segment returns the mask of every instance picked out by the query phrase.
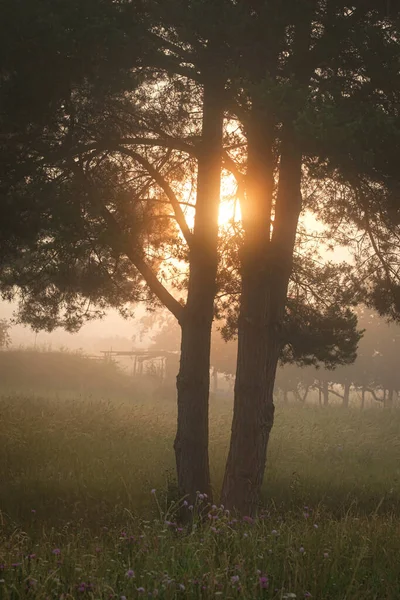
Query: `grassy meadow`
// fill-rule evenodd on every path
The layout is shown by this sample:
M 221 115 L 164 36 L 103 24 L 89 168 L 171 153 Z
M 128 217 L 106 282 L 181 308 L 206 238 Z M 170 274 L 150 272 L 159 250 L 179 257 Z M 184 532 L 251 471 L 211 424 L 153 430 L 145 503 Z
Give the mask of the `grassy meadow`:
M 0 399 L 0 600 L 23 598 L 63 599 L 74 598 L 205 598 L 281 599 L 291 598 L 383 600 L 400 598 L 400 411 L 342 409 L 338 407 L 277 406 L 275 425 L 269 449 L 267 474 L 259 517 L 255 521 L 236 518 L 219 505 L 210 506 L 207 499 L 200 496 L 195 506 L 184 508 L 193 512 L 195 525 L 189 532 L 176 523 L 175 510 L 182 502 L 176 494 L 172 445 L 175 427 L 175 402 L 153 394 L 104 400 L 98 395 L 7 392 Z M 231 406 L 226 399 L 213 398 L 211 410 L 211 452 L 216 499 L 222 476 L 229 437 Z

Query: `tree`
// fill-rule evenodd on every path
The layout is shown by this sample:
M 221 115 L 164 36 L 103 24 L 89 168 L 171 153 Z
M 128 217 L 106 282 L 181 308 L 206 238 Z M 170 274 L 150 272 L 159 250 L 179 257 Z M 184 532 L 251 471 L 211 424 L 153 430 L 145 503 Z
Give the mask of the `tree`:
M 324 204 L 322 193 L 307 193 L 312 185 L 336 193 L 342 184 L 351 190 L 345 201 L 349 214 L 357 214 L 360 176 L 364 184 L 384 186 L 383 148 L 390 144 L 388 124 L 393 114 L 390 104 L 374 101 L 383 94 L 385 103 L 398 80 L 382 90 L 370 48 L 376 38 L 385 47 L 385 66 L 395 65 L 396 23 L 376 2 L 358 2 L 352 8 L 337 0 L 250 1 L 173 0 L 136 5 L 113 3 L 123 41 L 115 44 L 120 53 L 110 58 L 108 74 L 103 71 L 106 60 L 91 62 L 78 77 L 75 70 L 45 116 L 46 124 L 28 145 L 6 131 L 6 145 L 18 148 L 11 155 L 12 177 L 6 177 L 3 196 L 14 214 L 17 205 L 42 217 L 12 256 L 3 262 L 3 293 L 11 296 L 17 284 L 22 293 L 21 319 L 41 328 L 61 324 L 74 329 L 86 318 L 99 315 L 106 306 L 119 306 L 142 299 L 166 305 L 182 327 L 182 354 L 178 385 L 178 432 L 175 446 L 180 492 L 194 497 L 195 490 L 210 491 L 208 460 L 208 415 L 209 353 L 219 253 L 223 267 L 226 255 L 218 252 L 218 209 L 221 163 L 236 176 L 244 232 L 231 243 L 237 246 L 239 301 L 228 322 L 237 324 L 238 351 L 232 436 L 223 489 L 224 504 L 250 515 L 255 511 L 265 467 L 266 451 L 274 414 L 273 393 L 277 364 L 282 353 L 289 345 L 287 310 L 300 322 L 318 323 L 320 348 L 328 362 L 340 356 L 334 330 L 327 349 L 321 349 L 332 317 L 342 324 L 344 342 L 350 354 L 357 334 L 346 306 L 356 300 L 340 294 L 342 310 L 319 309 L 317 293 L 311 300 L 300 275 L 300 298 L 291 296 L 290 284 L 302 210 L 335 209 L 326 222 L 335 225 L 341 208 L 330 194 Z M 167 256 L 190 263 L 187 280 L 174 276 L 179 290 L 187 287 L 186 305 L 174 296 L 177 290 L 164 283 L 172 275 L 164 263 Z M 195 180 L 196 203 L 193 229 L 185 218 L 184 181 Z M 372 158 L 363 151 L 365 125 L 371 123 Z M 305 361 L 315 361 L 305 327 L 300 335 L 309 348 Z M 75 41 L 81 26 L 74 21 L 66 30 Z M 299 342 L 290 346 L 288 356 L 298 360 Z M 363 107 L 355 127 L 352 122 L 360 99 Z M 9 66 L 4 81 L 14 81 Z M 133 51 L 126 52 L 126 45 L 134 40 Z M 340 149 L 349 146 L 344 160 Z M 372 159 L 377 168 L 367 168 Z M 133 34 L 132 20 L 139 29 Z
M 75 331 L 85 319 L 99 317 L 107 306 L 123 306 L 144 299 L 167 306 L 182 328 L 181 364 L 178 379 L 178 429 L 175 446 L 180 493 L 193 500 L 198 489 L 211 495 L 208 458 L 208 405 L 210 340 L 217 265 L 218 214 L 222 145 L 224 75 L 218 56 L 218 43 L 210 38 L 204 46 L 195 35 L 192 41 L 200 67 L 197 73 L 193 68 L 193 85 L 174 72 L 185 71 L 180 56 L 171 61 L 171 44 L 163 38 L 156 11 L 152 16 L 129 3 L 102 4 L 88 14 L 84 2 L 59 2 L 56 8 L 57 26 L 52 22 L 53 12 L 46 13 L 47 1 L 26 8 L 31 21 L 29 31 L 25 27 L 14 51 L 21 61 L 4 62 L 2 79 L 6 107 L 16 119 L 11 132 L 3 120 L 1 136 L 3 154 L 14 151 L 9 163 L 15 167 L 3 181 L 2 202 L 8 207 L 19 244 L 11 244 L 5 235 L 2 244 L 2 288 L 4 297 L 12 298 L 17 284 L 21 298 L 18 318 L 38 329 L 61 325 Z M 185 306 L 162 282 L 162 262 L 167 245 L 177 260 L 189 259 L 189 273 Z M 196 181 L 194 228 L 188 226 L 182 204 L 181 181 L 190 174 Z M 26 90 L 19 85 L 32 65 L 26 51 L 30 40 L 40 38 L 40 46 L 34 45 L 36 55 L 45 46 L 48 51 L 37 70 L 33 64 L 32 74 L 44 73 L 44 78 L 29 77 Z M 24 99 L 24 109 L 31 104 L 30 93 L 37 99 L 38 114 L 33 110 L 14 114 L 12 98 Z M 110 47 L 95 56 L 107 22 L 107 31 L 115 34 Z M 49 65 L 50 74 L 63 73 L 62 85 L 49 88 L 45 65 Z M 26 208 L 27 236 L 21 235 L 16 223 Z M 20 24 L 20 13 L 10 4 L 10 23 L 15 27 Z M 189 97 L 203 114 L 191 120 L 188 108 Z M 77 62 L 81 42 L 86 53 L 82 63 Z M 180 232 L 171 224 L 170 206 Z M 8 50 L 16 42 L 5 37 Z M 35 222 L 34 213 L 41 217 Z
M 10 324 L 4 319 L 0 319 L 0 347 L 1 349 L 5 348 L 9 346 L 11 342 L 11 339 L 9 334 Z
M 353 191 L 354 199 L 346 198 L 349 212 L 355 209 L 359 173 L 372 184 L 382 183 L 382 170 L 378 164 L 381 149 L 389 141 L 384 132 L 393 115 L 393 110 L 373 101 L 383 93 L 384 102 L 398 85 L 382 88 L 373 48 L 376 42 L 385 49 L 385 64 L 394 71 L 398 54 L 396 23 L 388 16 L 386 7 L 378 7 L 376 2 L 355 3 L 350 9 L 345 3 L 308 1 L 292 3 L 251 3 L 245 41 L 253 40 L 242 49 L 243 78 L 247 78 L 245 127 L 248 145 L 246 185 L 241 204 L 245 235 L 241 259 L 241 304 L 238 333 L 239 342 L 232 435 L 222 494 L 223 503 L 248 515 L 255 512 L 265 468 L 267 446 L 274 415 L 273 392 L 276 370 L 283 341 L 283 320 L 299 217 L 302 209 L 302 183 L 306 169 L 312 177 L 319 176 L 313 166 L 334 163 L 338 179 L 345 179 Z M 366 155 L 361 130 L 371 123 L 376 145 Z M 337 133 L 340 121 L 344 134 L 338 147 L 330 148 L 332 134 Z M 361 98 L 363 110 L 354 128 L 353 119 Z M 380 145 L 376 136 L 378 131 L 386 140 Z M 332 209 L 332 195 L 326 201 L 327 208 Z M 376 168 L 366 168 L 369 160 Z M 343 154 L 343 142 L 347 151 Z

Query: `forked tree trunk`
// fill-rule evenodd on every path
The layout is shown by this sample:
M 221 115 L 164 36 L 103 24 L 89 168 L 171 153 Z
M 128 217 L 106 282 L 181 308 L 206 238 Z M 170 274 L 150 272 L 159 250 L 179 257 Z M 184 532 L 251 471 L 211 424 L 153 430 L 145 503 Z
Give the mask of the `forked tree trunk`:
M 244 253 L 242 257 L 242 283 L 241 308 L 238 326 L 238 356 L 231 441 L 223 485 L 222 502 L 229 508 L 250 516 L 256 512 L 265 469 L 267 448 L 274 417 L 273 392 L 277 366 L 283 343 L 282 330 L 288 283 L 292 267 L 292 258 L 298 219 L 301 207 L 300 183 L 301 179 L 301 153 L 293 146 L 290 134 L 283 144 L 281 159 L 279 185 L 273 236 L 268 246 L 264 241 L 268 234 L 269 224 L 264 221 L 259 202 L 260 186 L 255 185 L 256 201 L 252 207 L 254 220 L 249 222 L 247 227 Z M 261 232 L 256 219 L 268 227 L 266 231 Z M 249 170 L 251 163 L 251 149 L 249 136 Z M 256 146 L 255 150 L 259 160 L 260 151 Z
M 177 380 L 178 404 L 178 426 L 174 445 L 177 471 L 179 494 L 191 502 L 195 500 L 196 492 L 207 493 L 211 499 L 211 490 L 208 449 L 208 423 L 209 403 L 211 334 L 216 286 L 217 262 L 218 218 L 220 195 L 223 113 L 222 105 L 224 85 L 218 75 L 207 77 L 204 86 L 203 109 L 202 143 L 199 149 L 196 212 L 190 255 L 190 269 L 187 301 L 181 325 L 182 333 L 180 368 Z
M 274 122 L 267 124 L 266 133 L 261 130 L 274 111 L 268 111 L 268 101 L 263 97 L 260 114 L 254 111 L 257 107 L 253 101 L 253 112 L 248 125 L 248 156 L 249 196 L 242 201 L 242 217 L 245 234 L 241 264 L 242 289 L 241 306 L 238 328 L 238 359 L 236 375 L 234 410 L 230 447 L 223 485 L 222 500 L 227 507 L 251 516 L 256 512 L 265 469 L 267 447 L 274 416 L 273 392 L 278 360 L 285 341 L 283 324 L 289 279 L 292 269 L 294 248 L 298 221 L 301 209 L 301 177 L 302 155 L 290 117 L 283 125 L 280 149 L 279 182 L 275 206 L 272 237 L 271 226 L 274 171 L 273 146 L 276 133 Z M 309 49 L 313 14 L 315 2 L 311 1 L 304 12 L 304 16 L 294 33 L 294 53 L 296 60 L 293 65 L 299 87 L 305 90 L 310 73 L 307 59 Z M 267 59 L 271 65 L 271 55 Z

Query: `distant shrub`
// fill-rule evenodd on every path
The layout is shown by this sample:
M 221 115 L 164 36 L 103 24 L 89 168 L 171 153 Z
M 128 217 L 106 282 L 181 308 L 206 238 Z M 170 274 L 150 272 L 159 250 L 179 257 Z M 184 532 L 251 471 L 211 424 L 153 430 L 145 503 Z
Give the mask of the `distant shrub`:
M 128 390 L 132 384 L 132 379 L 118 367 L 114 361 L 96 360 L 81 353 L 62 351 L 52 351 L 41 349 L 19 349 L 0 352 L 0 380 L 3 388 L 18 390 L 27 389 L 61 391 L 61 390 L 78 392 L 82 391 L 89 392 L 110 391 L 114 392 Z

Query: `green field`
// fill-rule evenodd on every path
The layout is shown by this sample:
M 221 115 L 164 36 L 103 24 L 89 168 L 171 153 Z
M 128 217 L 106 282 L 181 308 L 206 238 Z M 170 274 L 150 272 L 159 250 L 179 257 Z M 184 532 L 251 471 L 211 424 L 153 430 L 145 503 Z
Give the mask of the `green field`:
M 57 396 L 11 395 L 0 398 L 0 512 L 1 523 L 0 556 L 0 599 L 29 598 L 198 598 L 236 598 L 395 599 L 400 597 L 400 412 L 372 409 L 364 411 L 294 406 L 278 407 L 269 452 L 267 473 L 260 516 L 255 522 L 237 521 L 220 508 L 208 509 L 201 500 L 193 512 L 205 512 L 207 523 L 188 532 L 175 525 L 174 508 L 179 504 L 173 475 L 174 461 L 172 447 L 175 425 L 175 406 L 172 400 L 145 399 L 142 404 L 128 400 L 103 400 L 61 394 Z M 216 398 L 211 403 L 211 448 L 213 480 L 217 499 L 228 445 L 231 413 L 228 401 Z

